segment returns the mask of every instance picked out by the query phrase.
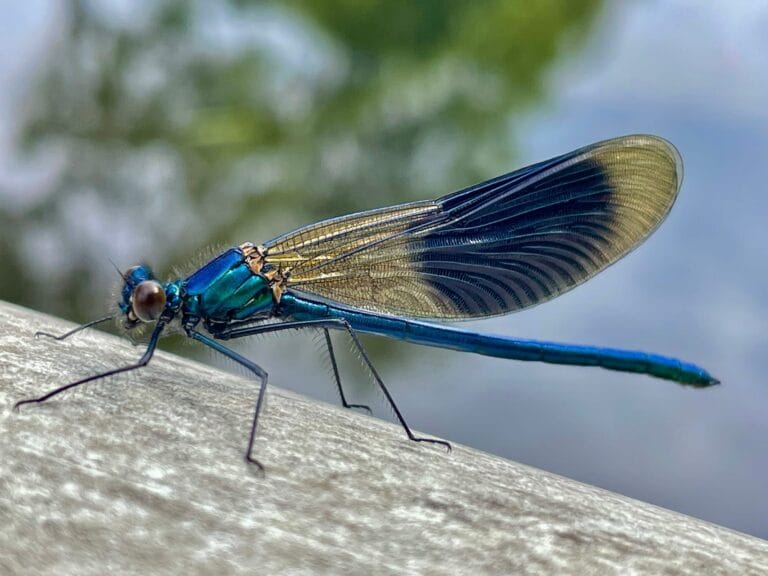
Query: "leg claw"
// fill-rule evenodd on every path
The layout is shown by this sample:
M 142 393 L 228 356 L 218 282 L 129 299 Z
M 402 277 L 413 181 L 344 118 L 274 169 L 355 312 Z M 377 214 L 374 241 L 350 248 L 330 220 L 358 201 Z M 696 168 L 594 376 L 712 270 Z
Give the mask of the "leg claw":
M 370 407 L 366 405 L 358 404 L 346 404 L 344 407 L 349 409 L 354 408 L 366 411 L 368 414 L 372 414 L 372 411 Z
M 416 442 L 421 442 L 433 444 L 438 445 L 445 447 L 448 453 L 452 452 L 452 446 L 449 442 L 441 440 L 429 438 L 417 437 L 413 437 L 410 439 Z

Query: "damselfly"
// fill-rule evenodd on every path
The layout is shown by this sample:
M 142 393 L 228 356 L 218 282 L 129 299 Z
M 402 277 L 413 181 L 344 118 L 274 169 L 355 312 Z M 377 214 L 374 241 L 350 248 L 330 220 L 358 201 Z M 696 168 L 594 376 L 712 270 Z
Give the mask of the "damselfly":
M 423 320 L 460 320 L 506 314 L 549 300 L 584 282 L 637 247 L 659 226 L 673 205 L 681 183 L 682 161 L 672 144 L 653 136 L 633 135 L 597 143 L 527 167 L 431 201 L 421 201 L 344 216 L 309 225 L 260 245 L 247 243 L 228 249 L 190 275 L 160 283 L 146 264 L 125 271 L 116 314 L 89 323 L 57 338 L 62 339 L 85 328 L 118 316 L 127 330 L 149 323 L 154 323 L 146 350 L 138 362 L 81 379 L 16 404 L 39 403 L 81 384 L 147 366 L 163 333 L 170 325 L 240 364 L 261 381 L 245 456 L 248 462 L 261 466 L 251 453 L 267 385 L 267 374 L 261 367 L 221 343 L 230 339 L 291 329 L 322 329 L 343 406 L 354 407 L 344 397 L 329 330 L 347 332 L 410 440 L 451 446 L 448 442 L 414 435 L 360 343 L 357 333 L 376 334 L 415 343 L 511 359 L 573 365 L 597 366 L 618 371 L 641 373 L 701 388 L 719 383 L 705 369 L 672 358 L 631 351 L 526 340 L 474 332 Z

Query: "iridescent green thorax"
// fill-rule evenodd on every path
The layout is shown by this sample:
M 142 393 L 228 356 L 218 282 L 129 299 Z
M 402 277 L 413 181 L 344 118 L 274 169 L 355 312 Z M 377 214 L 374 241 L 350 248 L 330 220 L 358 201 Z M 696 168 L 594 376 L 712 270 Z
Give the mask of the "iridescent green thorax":
M 258 315 L 268 316 L 276 303 L 270 281 L 267 277 L 252 270 L 241 248 L 232 248 L 217 257 L 190 276 L 184 282 L 184 313 L 213 321 L 239 320 Z

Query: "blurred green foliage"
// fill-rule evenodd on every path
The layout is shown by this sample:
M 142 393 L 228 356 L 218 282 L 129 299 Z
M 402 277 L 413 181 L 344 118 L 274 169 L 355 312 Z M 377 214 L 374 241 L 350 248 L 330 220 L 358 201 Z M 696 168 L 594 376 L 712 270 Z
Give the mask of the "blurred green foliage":
M 60 8 L 64 18 L 27 100 L 20 145 L 41 158 L 41 169 L 50 172 L 49 186 L 26 199 L 0 206 L 0 297 L 78 320 L 90 319 L 103 310 L 107 284 L 115 278 L 108 256 L 123 268 L 146 256 L 162 276 L 205 246 L 265 240 L 300 224 L 346 212 L 439 195 L 515 167 L 511 125 L 516 115 L 541 98 L 545 73 L 561 55 L 572 53 L 586 35 L 599 10 L 599 0 L 418 0 L 288 0 L 268 3 L 240 0 L 136 2 L 132 4 L 71 0 Z

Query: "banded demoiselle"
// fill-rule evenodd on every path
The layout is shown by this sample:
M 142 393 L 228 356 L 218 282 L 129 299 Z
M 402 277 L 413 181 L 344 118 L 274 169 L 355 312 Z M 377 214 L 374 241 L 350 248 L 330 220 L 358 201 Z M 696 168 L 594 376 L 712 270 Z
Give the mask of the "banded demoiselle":
M 136 266 L 123 273 L 118 312 L 54 338 L 63 339 L 86 327 L 117 317 L 127 331 L 144 324 L 154 324 L 145 353 L 137 363 L 90 376 L 16 404 L 39 403 L 81 384 L 142 367 L 150 361 L 162 334 L 170 325 L 243 366 L 260 381 L 245 460 L 262 468 L 251 452 L 267 385 L 267 374 L 261 367 L 221 343 L 230 339 L 291 329 L 322 329 L 343 406 L 368 408 L 348 403 L 344 395 L 329 330 L 346 331 L 411 441 L 451 445 L 447 442 L 414 435 L 358 339 L 357 333 L 375 334 L 415 343 L 510 359 L 599 367 L 619 371 L 641 373 L 695 387 L 705 387 L 719 383 L 705 369 L 672 358 L 640 352 L 526 340 L 459 329 L 425 320 L 457 321 L 511 313 L 547 301 L 579 285 L 633 250 L 659 226 L 671 209 L 680 188 L 683 163 L 672 144 L 655 136 L 633 135 L 596 143 L 455 192 L 434 201 L 420 201 L 328 219 L 288 233 L 258 246 L 248 242 L 225 251 L 188 276 L 160 283 L 147 265 Z

